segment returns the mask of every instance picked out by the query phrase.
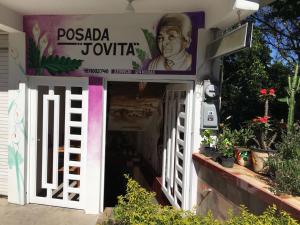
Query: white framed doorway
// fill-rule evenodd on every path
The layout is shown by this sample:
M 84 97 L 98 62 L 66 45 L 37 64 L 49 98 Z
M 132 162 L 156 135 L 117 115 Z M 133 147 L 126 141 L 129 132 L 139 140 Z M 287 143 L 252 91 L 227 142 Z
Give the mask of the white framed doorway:
M 105 176 L 106 173 L 105 168 L 106 163 L 105 159 L 107 148 L 106 150 L 107 120 L 107 108 L 108 102 L 107 98 L 108 86 L 108 82 L 132 82 L 155 83 L 165 83 L 166 85 L 165 93 L 166 93 L 164 101 L 171 103 L 165 104 L 165 112 L 164 118 L 165 122 L 168 121 L 169 125 L 165 125 L 164 131 L 164 144 L 162 170 L 162 178 L 164 181 L 162 186 L 162 190 L 171 204 L 178 208 L 189 209 L 190 189 L 189 185 L 190 179 L 190 166 L 192 162 L 191 139 L 192 134 L 191 127 L 193 111 L 193 95 L 194 81 L 173 80 L 161 80 L 155 79 L 151 80 L 143 79 L 117 79 L 108 79 L 104 81 L 103 122 L 103 131 L 101 163 L 100 207 L 100 211 L 104 211 L 104 198 Z M 170 181 L 167 185 L 166 179 L 175 182 L 172 185 Z M 172 109 L 168 109 L 166 106 L 172 104 Z M 178 172 L 182 173 L 182 177 L 178 177 Z M 165 175 L 163 174 L 171 174 L 172 173 L 173 177 Z M 174 97 L 168 99 L 166 95 Z M 174 143 L 168 147 L 169 142 Z M 179 157 L 183 162 L 179 163 Z M 184 138 L 182 138 L 182 131 L 184 134 Z M 175 113 L 170 113 L 173 109 Z M 172 132 L 167 132 L 169 128 Z M 166 113 L 167 109 L 170 114 Z M 184 120 L 184 124 L 182 124 L 182 120 Z
M 88 78 L 52 77 L 34 77 L 29 77 L 28 122 L 28 141 L 29 185 L 29 203 L 34 203 L 55 206 L 80 209 L 84 209 L 85 205 L 86 169 L 87 140 L 88 100 Z

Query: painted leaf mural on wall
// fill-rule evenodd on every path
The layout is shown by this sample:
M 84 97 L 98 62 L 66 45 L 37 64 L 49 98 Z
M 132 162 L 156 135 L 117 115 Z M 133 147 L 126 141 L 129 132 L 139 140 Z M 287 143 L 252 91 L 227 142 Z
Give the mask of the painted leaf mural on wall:
M 56 55 L 54 56 L 53 57 L 52 55 L 47 57 L 43 56 L 41 62 L 41 67 L 47 69 L 50 74 L 52 75 L 59 74 L 76 70 L 77 69 L 81 66 L 82 62 L 82 60 L 72 59 L 69 57 L 63 57 L 65 56 L 60 57 Z
M 28 64 L 29 68 L 40 68 L 40 51 L 39 49 L 36 45 L 33 39 L 31 38 L 29 38 L 28 51 Z
M 32 30 L 33 38 L 31 36 L 28 41 L 28 49 L 27 53 L 28 65 L 27 63 L 29 69 L 33 69 L 35 74 L 44 74 L 44 70 L 46 70 L 52 75 L 56 75 L 64 73 L 68 73 L 77 70 L 82 64 L 83 60 L 77 59 L 72 59 L 69 57 L 53 55 L 53 49 L 52 45 L 48 43 L 47 35 L 45 34 L 40 37 L 40 29 L 38 24 L 35 24 Z
M 156 57 L 158 54 L 159 53 L 158 50 L 156 42 L 156 39 L 154 35 L 146 29 L 142 29 L 144 35 L 148 44 L 148 45 L 151 55 L 152 58 Z
M 140 69 L 140 64 L 135 61 L 132 61 L 132 66 L 134 70 L 136 70 Z
M 142 31 L 147 42 L 150 52 L 151 56 L 148 55 L 144 49 L 138 48 L 135 49 L 137 54 L 137 58 L 139 59 L 140 63 L 140 65 L 138 62 L 134 61 L 132 61 L 132 66 L 134 70 L 142 69 L 143 65 L 147 63 L 151 58 L 155 58 L 159 53 L 157 48 L 156 39 L 153 33 L 152 33 L 146 29 L 142 29 Z

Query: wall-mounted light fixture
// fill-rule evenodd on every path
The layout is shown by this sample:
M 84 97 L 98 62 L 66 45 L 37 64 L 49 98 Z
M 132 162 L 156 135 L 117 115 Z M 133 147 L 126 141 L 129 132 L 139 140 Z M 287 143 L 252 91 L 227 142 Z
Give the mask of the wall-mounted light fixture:
M 257 1 L 243 0 L 236 0 L 233 6 L 233 10 L 237 10 L 237 11 L 241 10 L 250 11 L 257 11 L 259 8 L 259 3 L 255 2 Z
M 126 11 L 130 13 L 134 13 L 135 11 L 134 6 L 133 8 L 132 2 L 135 0 L 127 0 L 128 2 L 128 4 L 126 8 Z

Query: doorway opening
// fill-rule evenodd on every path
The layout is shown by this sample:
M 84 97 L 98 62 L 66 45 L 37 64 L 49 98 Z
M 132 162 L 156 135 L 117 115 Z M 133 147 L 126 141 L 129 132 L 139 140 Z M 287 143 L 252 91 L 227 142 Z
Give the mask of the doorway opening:
M 191 150 L 191 122 L 193 91 L 193 87 L 192 83 L 171 84 L 167 83 L 109 82 L 107 86 L 107 118 L 105 156 L 104 207 L 114 207 L 117 203 L 117 196 L 125 194 L 126 188 L 126 180 L 123 174 L 128 174 L 143 187 L 148 190 L 156 192 L 156 197 L 159 203 L 170 204 L 178 208 L 189 209 L 189 187 L 190 167 L 192 159 Z
M 107 122 L 106 145 L 105 168 L 104 205 L 104 207 L 114 207 L 117 203 L 117 196 L 125 194 L 126 190 L 126 180 L 123 174 L 128 174 L 143 187 L 151 192 L 153 183 L 156 177 L 161 177 L 162 171 L 163 135 L 164 105 L 164 98 L 167 83 L 149 83 L 127 82 L 109 82 L 107 87 Z

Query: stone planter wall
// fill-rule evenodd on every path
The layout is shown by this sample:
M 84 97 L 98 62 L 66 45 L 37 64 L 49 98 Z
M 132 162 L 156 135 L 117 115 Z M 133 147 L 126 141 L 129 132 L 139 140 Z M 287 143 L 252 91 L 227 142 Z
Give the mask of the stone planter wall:
M 235 164 L 233 168 L 224 168 L 224 167 L 201 154 L 198 153 L 193 155 L 194 162 L 197 168 L 198 174 L 197 213 L 204 214 L 211 210 L 216 218 L 221 219 L 225 219 L 227 216 L 228 209 L 232 209 L 235 212 L 239 212 L 239 205 L 245 205 L 253 214 L 259 214 L 265 210 L 268 205 L 275 204 L 278 208 L 286 211 L 291 214 L 294 218 L 300 220 L 300 197 L 284 196 L 286 197 L 279 197 L 275 195 L 269 190 L 269 186 L 266 181 L 266 178 L 253 172 L 246 168 Z

